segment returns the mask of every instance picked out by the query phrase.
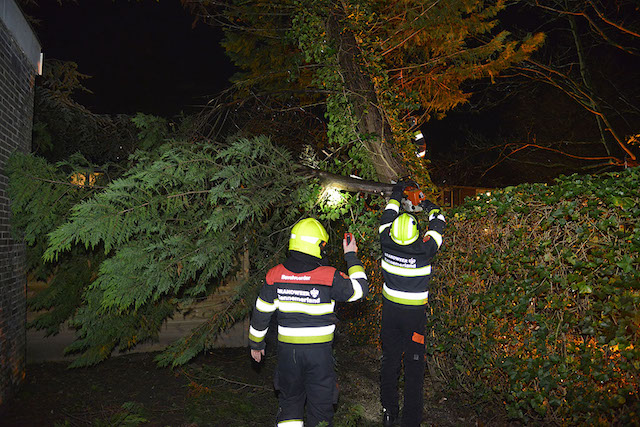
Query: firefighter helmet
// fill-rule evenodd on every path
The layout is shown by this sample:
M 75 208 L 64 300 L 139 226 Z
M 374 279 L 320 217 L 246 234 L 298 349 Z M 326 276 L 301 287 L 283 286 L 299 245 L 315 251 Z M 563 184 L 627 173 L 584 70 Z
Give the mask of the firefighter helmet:
M 419 233 L 417 225 L 417 221 L 415 217 L 407 213 L 401 213 L 393 222 L 390 228 L 390 235 L 393 241 L 400 245 L 408 245 L 417 240 Z
M 325 229 L 320 222 L 312 218 L 306 218 L 296 223 L 292 229 L 289 244 L 289 250 L 293 250 L 308 254 L 318 258 L 322 258 L 322 249 L 326 244 L 328 240 L 328 235 Z

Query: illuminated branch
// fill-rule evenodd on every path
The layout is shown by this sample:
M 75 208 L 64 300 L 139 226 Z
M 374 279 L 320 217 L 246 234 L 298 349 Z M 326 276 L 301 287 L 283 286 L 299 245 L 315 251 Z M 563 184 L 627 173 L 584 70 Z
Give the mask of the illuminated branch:
M 527 143 L 506 154 L 489 168 L 485 170 L 481 177 L 483 177 L 491 170 L 520 151 L 530 147 L 553 152 L 563 156 L 580 160 L 595 161 L 609 161 L 600 165 L 621 166 L 637 166 L 637 161 L 623 161 L 613 156 L 579 156 L 564 152 L 564 151 L 531 143 Z M 511 145 L 507 144 L 504 148 L 502 155 L 507 148 Z
M 415 31 L 396 45 L 393 47 L 388 49 L 381 54 L 381 56 L 385 56 L 392 51 L 403 45 L 417 34 L 422 31 L 422 27 Z M 434 2 L 422 12 L 414 18 L 414 22 L 428 12 L 432 8 L 436 6 L 441 0 L 437 0 Z
M 599 117 L 607 126 L 606 130 L 612 135 L 616 142 L 633 161 L 637 160 L 637 156 L 632 152 L 628 146 L 617 134 L 605 114 L 600 111 L 596 108 L 597 104 L 593 98 L 583 90 L 568 76 L 540 63 L 530 60 L 528 62 L 548 73 L 546 74 L 535 68 L 519 68 L 526 73 L 533 73 L 538 75 L 541 80 L 561 90 L 577 102 L 584 108 L 591 113 Z M 556 75 L 562 80 L 568 82 L 568 84 L 563 85 L 551 76 Z
M 606 18 L 597 8 L 593 2 L 589 0 L 588 2 L 590 3 L 594 10 L 601 20 L 611 26 L 612 26 L 620 31 L 635 37 L 640 38 L 640 34 L 627 29 Z
M 324 186 L 330 186 L 339 190 L 354 192 L 362 192 L 375 195 L 388 196 L 391 194 L 393 188 L 393 184 L 387 184 L 374 181 L 339 175 L 317 169 L 306 167 L 302 167 L 304 171 L 314 177 L 319 178 Z
M 588 22 L 589 24 L 606 42 L 619 49 L 630 54 L 634 54 L 633 52 L 610 39 L 596 24 L 586 13 L 579 14 L 584 17 Z

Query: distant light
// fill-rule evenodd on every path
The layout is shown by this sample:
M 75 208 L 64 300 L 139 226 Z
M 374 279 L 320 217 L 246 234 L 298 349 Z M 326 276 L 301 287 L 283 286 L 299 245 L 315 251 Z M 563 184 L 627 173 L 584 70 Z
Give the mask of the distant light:
M 102 173 L 95 172 L 86 174 L 78 172 L 71 175 L 70 180 L 71 184 L 81 187 L 88 186 L 95 186 L 97 179 Z

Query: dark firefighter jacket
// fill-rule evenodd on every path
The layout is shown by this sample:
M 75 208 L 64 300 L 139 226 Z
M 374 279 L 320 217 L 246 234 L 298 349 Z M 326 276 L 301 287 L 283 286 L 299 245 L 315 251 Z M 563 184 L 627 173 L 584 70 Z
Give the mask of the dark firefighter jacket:
M 393 195 L 381 217 L 379 232 L 382 252 L 381 265 L 384 279 L 383 296 L 390 301 L 407 306 L 422 306 L 427 303 L 432 260 L 436 254 L 442 243 L 442 236 L 445 226 L 445 218 L 439 210 L 429 212 L 429 230 L 422 237 L 408 245 L 400 245 L 393 241 L 390 235 L 391 224 L 399 214 L 400 201 L 398 195 Z
M 275 266 L 268 272 L 253 311 L 249 333 L 249 342 L 252 349 L 261 350 L 266 346 L 264 341 L 272 314 L 278 309 L 278 340 L 285 343 L 304 344 L 327 343 L 333 340 L 336 318 L 334 312 L 335 302 L 354 301 L 367 296 L 369 284 L 363 266 L 353 251 L 345 254 L 349 276 L 332 267 L 323 265 L 321 260 L 312 256 L 295 251 L 290 251 L 289 258 L 282 264 Z

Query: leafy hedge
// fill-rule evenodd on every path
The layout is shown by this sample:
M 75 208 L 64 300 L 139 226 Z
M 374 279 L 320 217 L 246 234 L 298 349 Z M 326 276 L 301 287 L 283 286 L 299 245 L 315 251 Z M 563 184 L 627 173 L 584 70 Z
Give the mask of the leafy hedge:
M 622 172 L 593 176 L 562 176 L 555 185 L 529 184 L 512 187 L 483 196 L 447 213 L 448 225 L 443 250 L 438 258 L 431 303 L 434 315 L 430 318 L 434 336 L 430 348 L 432 374 L 487 396 L 499 396 L 513 418 L 570 424 L 634 424 L 640 417 L 639 389 L 640 382 L 640 168 Z

